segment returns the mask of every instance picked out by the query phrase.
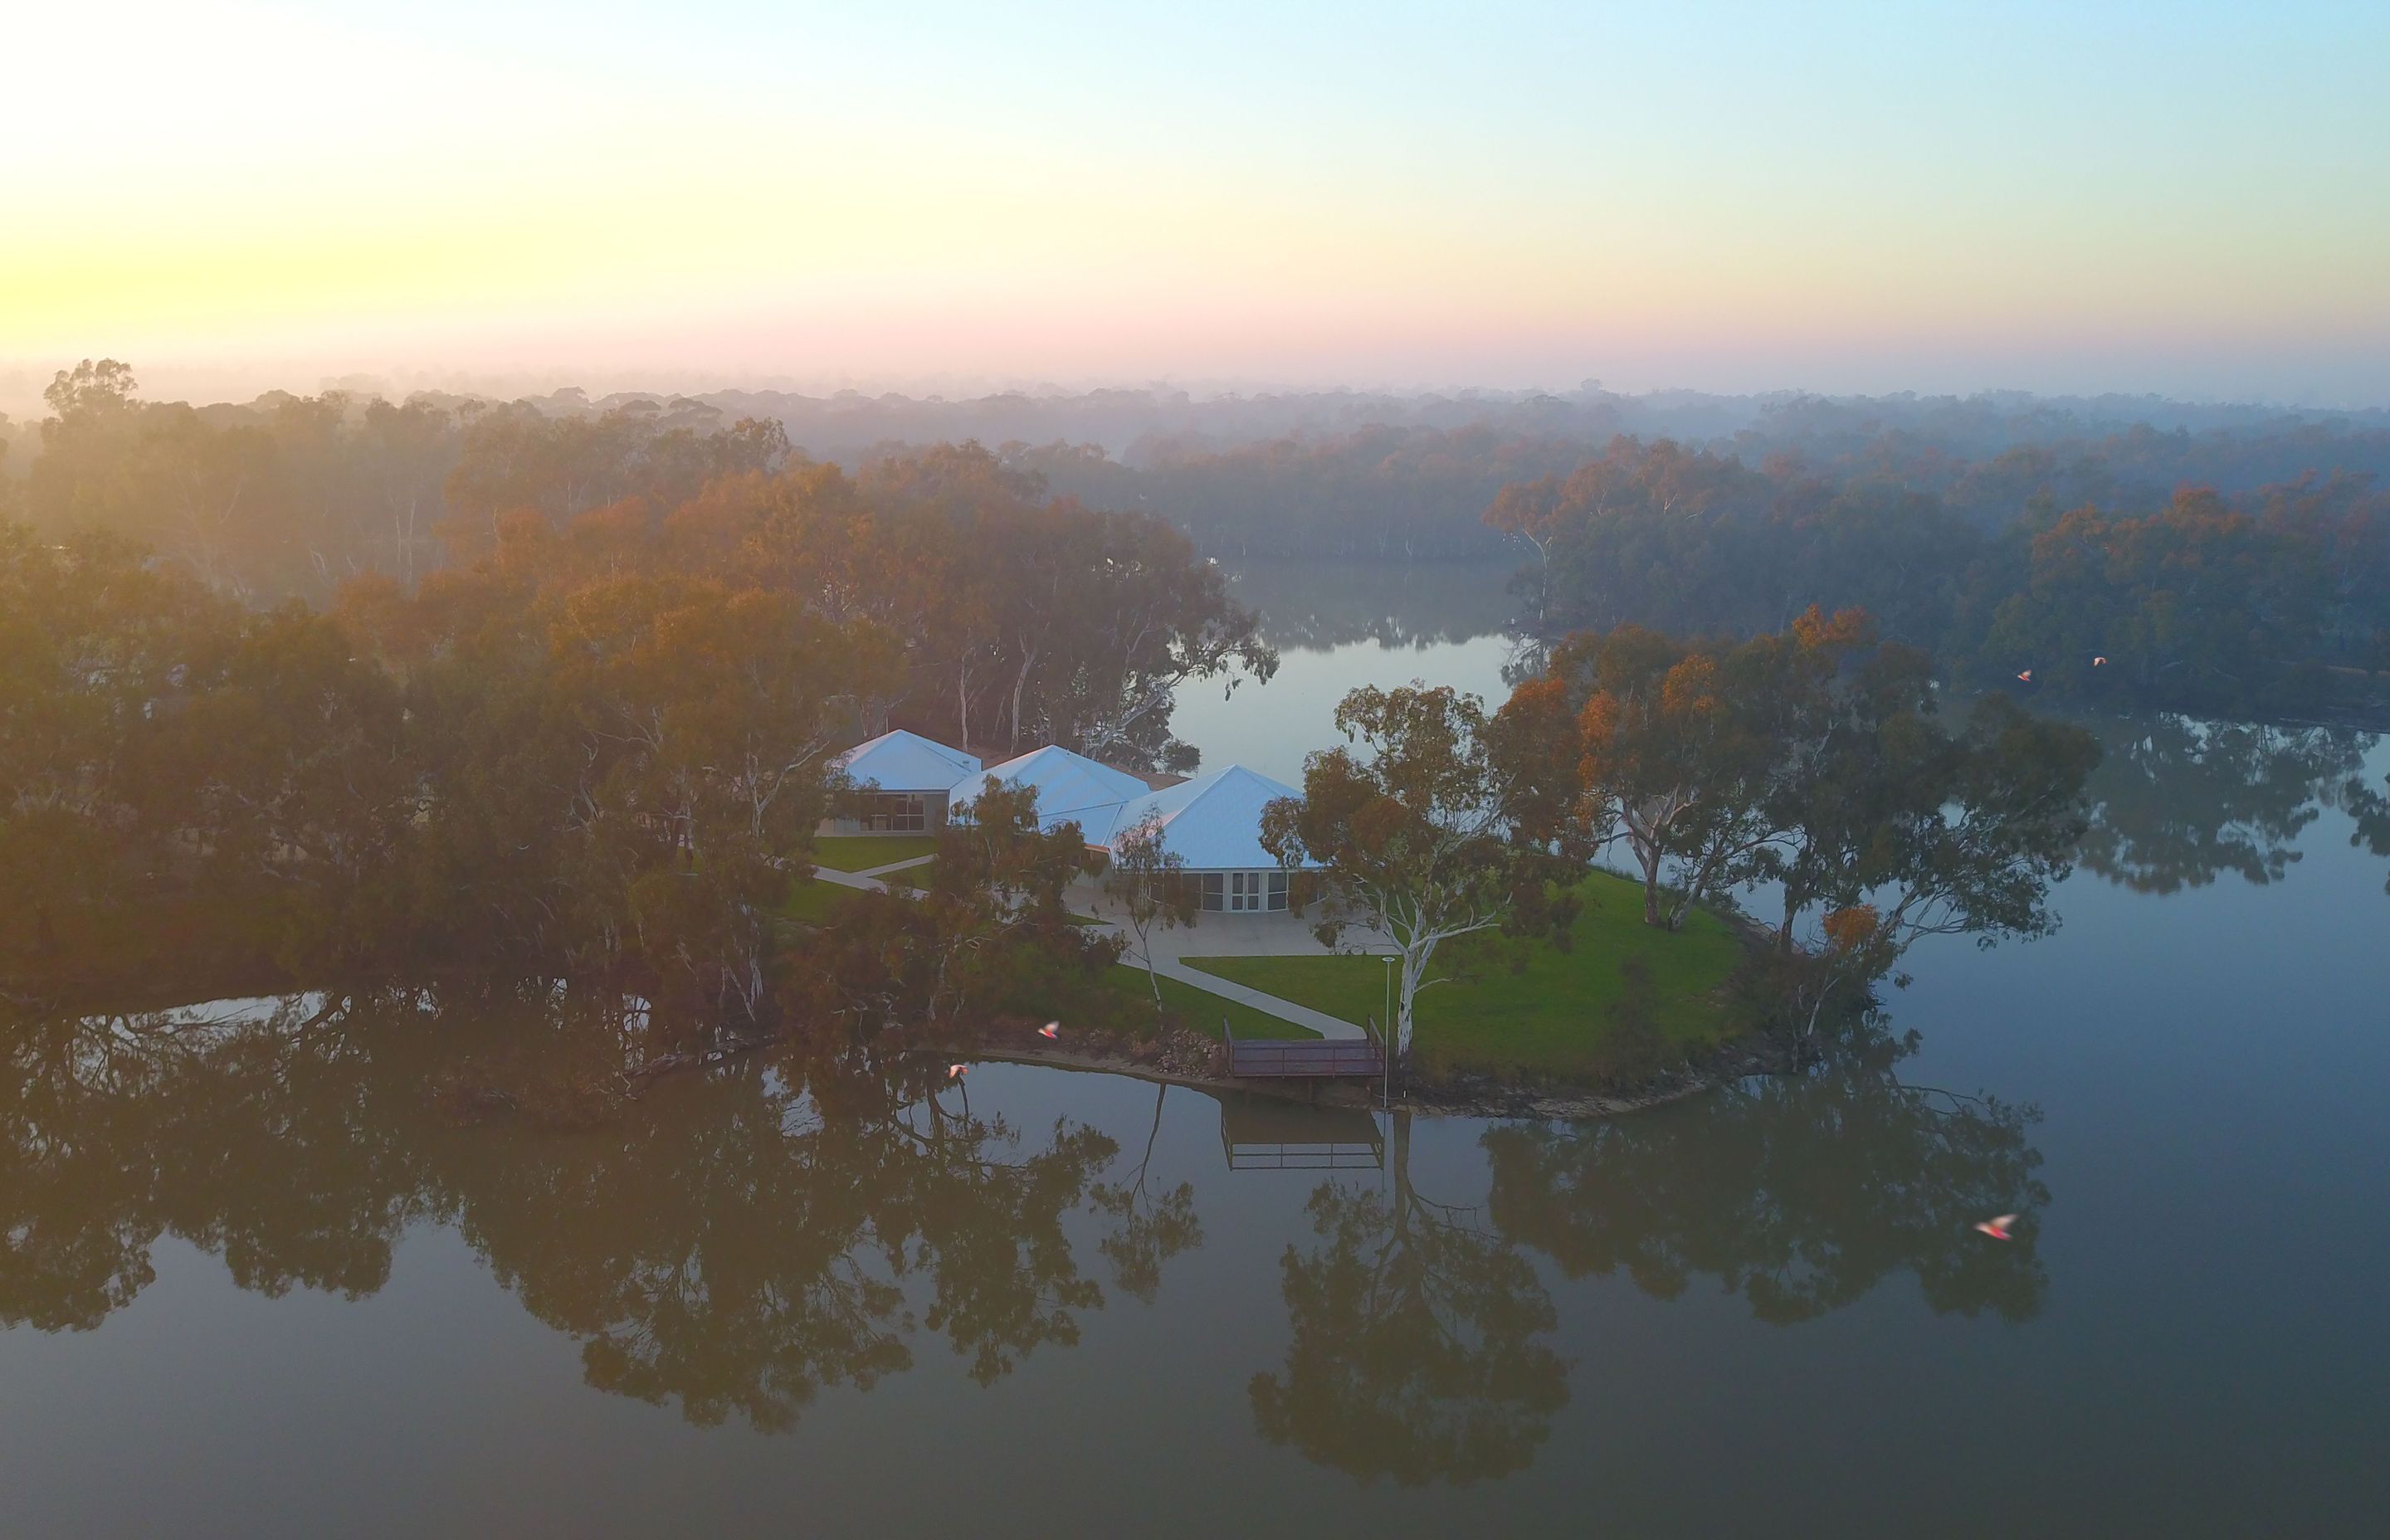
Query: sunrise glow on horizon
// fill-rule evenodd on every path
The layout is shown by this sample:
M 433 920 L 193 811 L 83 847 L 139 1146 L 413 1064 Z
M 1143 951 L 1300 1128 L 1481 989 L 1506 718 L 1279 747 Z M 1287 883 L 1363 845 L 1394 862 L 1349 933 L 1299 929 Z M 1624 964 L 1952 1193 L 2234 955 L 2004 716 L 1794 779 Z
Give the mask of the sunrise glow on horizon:
M 750 5 L 477 6 L 438 0 L 404 10 L 250 4 L 43 11 L 15 23 L 0 173 L 0 369 L 32 376 L 88 354 L 135 359 L 148 382 L 261 371 L 295 389 L 344 370 L 534 368 L 726 380 L 1155 379 L 1622 388 L 2129 391 L 2358 404 L 2390 404 L 2390 107 L 2373 81 L 2390 24 L 2380 6 L 2019 7 L 1831 6 L 1796 17 L 1741 6 L 1218 7 L 1156 19 L 1092 6 L 1017 13 L 925 6 L 896 19 Z

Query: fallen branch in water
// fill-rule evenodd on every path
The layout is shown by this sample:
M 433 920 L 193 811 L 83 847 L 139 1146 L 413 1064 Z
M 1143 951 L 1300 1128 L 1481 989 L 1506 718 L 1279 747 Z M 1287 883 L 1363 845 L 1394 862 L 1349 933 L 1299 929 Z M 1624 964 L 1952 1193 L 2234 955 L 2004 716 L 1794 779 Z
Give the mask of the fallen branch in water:
M 636 1098 L 655 1080 L 668 1074 L 716 1067 L 739 1056 L 784 1042 L 789 1034 L 783 1031 L 760 1037 L 746 1039 L 695 1052 L 676 1052 L 655 1058 L 623 1075 L 625 1097 Z

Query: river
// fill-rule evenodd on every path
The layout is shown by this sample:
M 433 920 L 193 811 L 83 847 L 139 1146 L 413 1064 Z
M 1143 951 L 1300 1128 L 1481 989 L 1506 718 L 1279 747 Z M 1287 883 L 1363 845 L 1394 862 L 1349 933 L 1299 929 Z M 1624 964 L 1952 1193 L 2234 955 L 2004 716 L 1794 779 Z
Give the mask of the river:
M 989 1064 L 963 1083 L 761 1062 L 666 1083 L 625 1115 L 576 1126 L 588 1001 L 260 1001 L 14 1026 L 0 1095 L 0 1530 L 12 1534 L 2380 1534 L 2390 1496 L 2390 1320 L 2378 1282 L 2390 1269 L 2388 858 L 2352 841 L 2340 788 L 2390 771 L 2373 738 L 2155 720 L 2102 724 L 2101 818 L 2084 864 L 2056 895 L 2062 931 L 2023 947 L 1926 943 L 1888 1009 L 1921 1046 L 1892 1069 L 1759 1083 L 1614 1122 L 1571 1126 L 1317 1114 L 1107 1076 Z M 1420 678 L 1500 693 L 1499 584 L 1282 572 L 1251 584 L 1288 653 L 1280 679 L 1222 703 L 1190 690 L 1177 722 L 1208 754 L 1293 779 L 1344 687 Z M 474 1076 L 554 1089 L 546 1119 L 471 1117 Z M 2026 1214 L 2006 1246 L 1969 1228 L 2002 1208 Z

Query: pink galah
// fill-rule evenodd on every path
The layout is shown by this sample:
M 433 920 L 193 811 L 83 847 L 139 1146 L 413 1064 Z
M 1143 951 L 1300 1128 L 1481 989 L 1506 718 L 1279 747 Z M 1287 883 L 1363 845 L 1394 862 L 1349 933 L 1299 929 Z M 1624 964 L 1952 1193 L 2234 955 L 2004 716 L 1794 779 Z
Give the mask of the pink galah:
M 2103 666 L 2107 663 L 2108 660 L 2104 655 L 2095 655 L 2091 662 L 2094 668 Z
M 949 1065 L 948 1077 L 950 1081 L 961 1079 L 967 1072 L 968 1065 L 960 1063 Z
M 2028 669 L 2019 673 L 2016 676 L 2020 681 L 2028 684 L 2032 683 L 2032 670 Z
M 2004 1241 L 2011 1239 L 2011 1229 L 2020 1216 L 2014 1213 L 2008 1213 L 1979 1223 L 1972 1226 L 1976 1230 L 1996 1239 Z
M 1057 1039 L 1060 1029 L 1058 1021 L 1050 1021 L 1038 1031 L 1039 1035 L 1049 1040 Z

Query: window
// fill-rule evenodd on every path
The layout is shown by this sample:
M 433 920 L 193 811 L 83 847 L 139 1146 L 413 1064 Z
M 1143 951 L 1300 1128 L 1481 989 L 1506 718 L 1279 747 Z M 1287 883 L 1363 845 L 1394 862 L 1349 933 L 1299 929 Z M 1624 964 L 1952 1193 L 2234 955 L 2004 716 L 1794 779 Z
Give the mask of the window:
M 921 832 L 927 828 L 926 797 L 918 793 L 877 794 L 870 799 L 864 823 L 865 828 L 873 832 Z
M 1205 912 L 1255 913 L 1260 912 L 1284 912 L 1288 907 L 1288 874 L 1280 869 L 1199 873 L 1200 888 L 1199 908 Z

